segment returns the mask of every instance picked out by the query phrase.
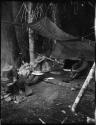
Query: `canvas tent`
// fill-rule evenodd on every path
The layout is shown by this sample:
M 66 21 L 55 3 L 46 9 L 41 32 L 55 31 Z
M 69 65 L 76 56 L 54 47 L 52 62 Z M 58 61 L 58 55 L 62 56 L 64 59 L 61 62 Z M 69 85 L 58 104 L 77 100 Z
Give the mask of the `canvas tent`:
M 84 40 L 82 41 L 76 37 L 73 36 L 67 33 L 66 33 L 63 31 L 54 23 L 46 17 L 44 17 L 44 18 L 34 23 L 31 23 L 27 25 L 32 28 L 32 29 L 36 31 L 41 35 L 50 39 L 58 40 L 57 41 L 57 42 L 53 50 L 51 55 L 55 57 L 55 58 L 72 59 L 77 59 L 80 54 L 83 54 L 86 58 L 88 60 L 94 60 L 94 52 L 95 46 L 94 41 Z
M 52 50 L 52 55 L 53 57 L 66 59 L 77 60 L 80 55 L 84 55 L 86 59 L 86 60 L 90 61 L 94 61 L 95 53 L 94 49 L 95 50 L 94 44 L 93 42 L 93 46 L 88 43 L 90 42 L 83 42 L 79 41 L 75 42 L 67 42 L 69 43 L 57 41 L 56 45 L 53 51 Z
M 60 40 L 60 41 L 64 40 L 77 39 L 77 38 L 73 36 L 68 34 L 69 33 L 66 33 L 63 31 L 58 27 L 57 27 L 55 23 L 54 23 L 46 17 L 44 17 L 44 18 L 39 21 L 38 21 L 35 23 L 30 23 L 29 26 L 30 27 L 36 31 L 41 35 L 50 39 Z

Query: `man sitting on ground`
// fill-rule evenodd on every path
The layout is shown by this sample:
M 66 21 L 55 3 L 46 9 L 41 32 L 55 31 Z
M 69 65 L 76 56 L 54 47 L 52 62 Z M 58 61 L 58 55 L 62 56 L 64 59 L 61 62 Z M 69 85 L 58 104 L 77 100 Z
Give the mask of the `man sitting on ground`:
M 72 70 L 71 68 L 72 72 L 71 70 L 71 76 L 70 76 L 72 80 L 79 77 L 80 76 L 85 73 L 86 70 L 87 72 L 88 67 L 88 63 L 83 55 L 80 55 L 79 57 L 79 61 L 73 65 L 72 66 Z

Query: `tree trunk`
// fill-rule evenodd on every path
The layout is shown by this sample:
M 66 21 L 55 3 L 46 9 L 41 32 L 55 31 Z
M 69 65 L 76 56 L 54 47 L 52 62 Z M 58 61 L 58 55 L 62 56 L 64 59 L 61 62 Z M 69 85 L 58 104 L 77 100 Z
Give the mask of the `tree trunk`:
M 21 61 L 28 62 L 29 62 L 29 38 L 27 28 L 23 26 L 23 27 L 15 25 L 14 26 L 15 29 L 14 29 L 16 33 L 17 44 L 19 49 L 18 48 L 20 54 L 18 55 L 18 59 L 17 61 L 19 61 L 21 64 Z M 22 23 L 26 23 L 25 14 L 25 10 L 23 5 L 22 2 L 20 2 L 12 1 L 12 10 L 13 22 L 20 23 L 21 24 Z M 21 59 L 19 59 L 19 58 L 23 58 Z M 22 16 L 22 21 L 21 19 Z
M 54 23 L 56 24 L 56 6 L 57 5 L 53 4 L 53 10 L 52 14 Z M 54 44 L 56 44 L 56 40 L 54 40 Z
M 34 62 L 34 44 L 33 31 L 30 27 L 28 30 L 29 30 L 29 49 L 30 59 L 30 63 L 33 62 Z M 33 16 L 32 13 L 33 15 L 32 10 L 32 3 L 30 1 L 28 4 L 28 23 L 32 23 L 33 20 Z
M 16 40 L 14 28 L 13 26 L 5 23 L 2 23 L 1 26 L 1 77 L 3 77 L 3 71 L 7 69 L 5 68 L 8 68 L 13 65 L 14 65 L 15 61 L 14 60 L 14 56 L 16 45 L 15 47 L 16 41 Z M 1 22 L 5 21 L 10 22 L 12 22 L 12 10 L 11 10 L 12 8 L 11 3 L 6 1 L 7 2 L 2 2 L 1 7 L 1 11 L 2 9 L 1 14 Z

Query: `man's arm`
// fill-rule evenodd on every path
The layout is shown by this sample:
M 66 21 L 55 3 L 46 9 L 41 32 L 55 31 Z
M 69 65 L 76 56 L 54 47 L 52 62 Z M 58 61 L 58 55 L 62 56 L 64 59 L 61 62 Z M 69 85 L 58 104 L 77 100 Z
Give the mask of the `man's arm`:
M 77 68 L 76 72 L 80 72 L 85 69 L 88 65 L 88 62 L 86 61 L 85 60 L 79 68 Z

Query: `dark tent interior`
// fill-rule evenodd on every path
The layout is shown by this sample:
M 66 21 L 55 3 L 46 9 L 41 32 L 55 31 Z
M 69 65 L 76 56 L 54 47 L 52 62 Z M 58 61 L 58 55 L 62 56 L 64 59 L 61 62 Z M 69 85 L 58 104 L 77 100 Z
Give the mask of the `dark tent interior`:
M 95 36 L 95 23 L 96 17 L 95 2 L 83 0 L 69 0 L 71 1 L 55 2 L 36 2 L 26 1 L 22 2 L 18 1 L 7 1 L 1 2 L 1 123 L 40 123 L 44 124 L 49 123 L 62 123 L 60 124 L 69 123 L 94 123 L 95 121 L 94 117 L 95 107 L 95 76 L 96 78 L 95 69 L 95 49 L 96 45 Z

